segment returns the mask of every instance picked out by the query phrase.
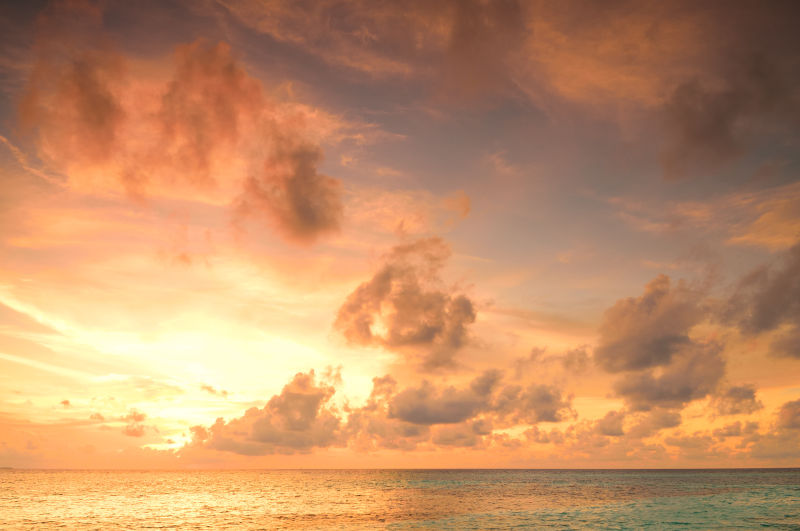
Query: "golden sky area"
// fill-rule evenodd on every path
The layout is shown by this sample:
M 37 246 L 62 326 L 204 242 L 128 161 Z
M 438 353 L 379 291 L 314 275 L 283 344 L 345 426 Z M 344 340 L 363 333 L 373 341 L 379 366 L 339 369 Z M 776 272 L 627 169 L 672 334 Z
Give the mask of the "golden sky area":
M 800 40 L 794 2 L 569 2 L 494 0 L 392 2 L 247 0 L 128 2 L 69 1 L 4 2 L 0 14 L 0 466 L 36 468 L 463 467 L 593 468 L 800 466 Z

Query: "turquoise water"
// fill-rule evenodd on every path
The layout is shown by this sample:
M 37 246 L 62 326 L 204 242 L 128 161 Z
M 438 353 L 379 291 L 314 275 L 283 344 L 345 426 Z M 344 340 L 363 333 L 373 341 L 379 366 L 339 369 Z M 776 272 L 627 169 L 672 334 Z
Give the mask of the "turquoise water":
M 0 471 L 0 526 L 4 529 L 54 528 L 81 529 L 199 528 L 204 529 L 380 529 L 511 529 L 515 528 L 608 529 L 735 529 L 800 529 L 800 469 L 776 470 L 656 471 L 480 470 L 160 471 Z

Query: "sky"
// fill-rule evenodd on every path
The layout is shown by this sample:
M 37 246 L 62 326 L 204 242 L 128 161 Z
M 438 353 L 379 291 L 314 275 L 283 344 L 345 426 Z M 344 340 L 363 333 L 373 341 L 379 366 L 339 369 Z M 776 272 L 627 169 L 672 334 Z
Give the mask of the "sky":
M 1 3 L 0 15 L 0 466 L 27 468 L 415 468 L 435 467 L 620 468 L 800 466 L 800 39 L 797 2 L 452 0 L 418 1 L 173 0 L 136 2 L 68 0 Z

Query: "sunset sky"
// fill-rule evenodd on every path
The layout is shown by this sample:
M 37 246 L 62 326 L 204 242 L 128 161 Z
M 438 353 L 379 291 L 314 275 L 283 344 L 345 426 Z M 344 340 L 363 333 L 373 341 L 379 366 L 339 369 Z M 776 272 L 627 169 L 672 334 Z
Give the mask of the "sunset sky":
M 0 3 L 0 466 L 32 468 L 715 467 L 800 466 L 800 15 L 797 2 L 697 1 L 503 1 L 179 0 L 139 2 L 75 1 Z

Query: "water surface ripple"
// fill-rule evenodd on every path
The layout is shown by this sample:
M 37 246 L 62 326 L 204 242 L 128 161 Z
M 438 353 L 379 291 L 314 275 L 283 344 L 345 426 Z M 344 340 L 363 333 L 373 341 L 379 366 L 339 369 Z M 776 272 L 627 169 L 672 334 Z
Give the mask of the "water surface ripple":
M 419 529 L 478 529 L 547 528 L 566 529 L 692 528 L 751 529 L 759 528 L 800 529 L 800 469 L 762 470 L 601 471 L 547 470 L 282 470 L 260 471 L 40 471 L 6 470 L 0 472 L 0 526 L 4 529 L 55 528 L 74 529 L 234 529 Z

